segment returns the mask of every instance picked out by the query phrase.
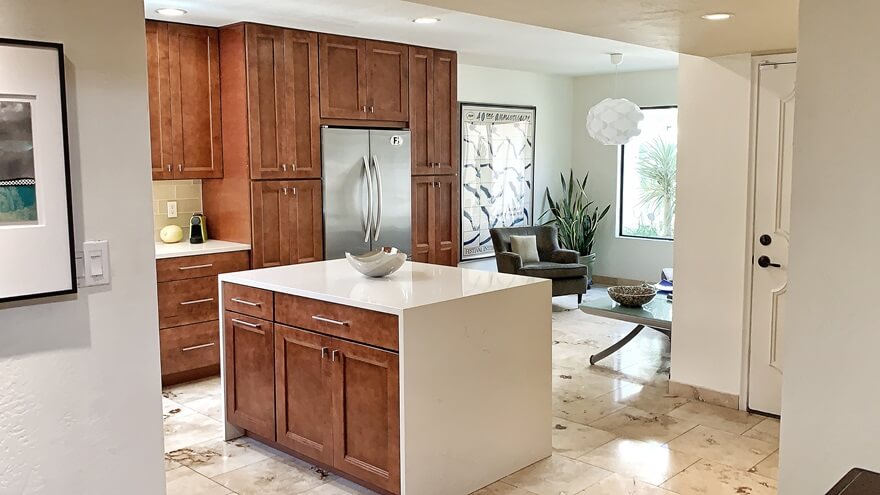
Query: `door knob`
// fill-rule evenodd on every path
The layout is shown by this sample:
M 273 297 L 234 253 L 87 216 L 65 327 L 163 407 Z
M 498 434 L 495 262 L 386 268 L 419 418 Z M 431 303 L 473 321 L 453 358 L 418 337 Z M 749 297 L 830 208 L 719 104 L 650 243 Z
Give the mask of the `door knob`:
M 781 265 L 777 263 L 772 263 L 770 258 L 765 255 L 763 255 L 758 258 L 757 262 L 759 266 L 763 268 L 774 267 L 781 267 Z

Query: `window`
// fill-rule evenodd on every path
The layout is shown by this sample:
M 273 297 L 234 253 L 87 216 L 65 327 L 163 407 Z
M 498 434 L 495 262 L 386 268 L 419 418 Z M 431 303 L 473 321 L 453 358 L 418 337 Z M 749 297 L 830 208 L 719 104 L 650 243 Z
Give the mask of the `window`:
M 672 240 L 674 235 L 677 147 L 677 107 L 642 108 L 645 118 L 641 124 L 642 133 L 621 148 L 621 158 L 618 230 L 620 236 Z

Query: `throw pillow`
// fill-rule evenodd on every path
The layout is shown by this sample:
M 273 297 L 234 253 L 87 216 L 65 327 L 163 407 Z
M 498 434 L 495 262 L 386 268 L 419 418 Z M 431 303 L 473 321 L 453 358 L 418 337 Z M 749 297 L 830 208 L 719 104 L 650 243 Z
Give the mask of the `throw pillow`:
M 536 236 L 532 235 L 528 236 L 510 235 L 511 249 L 514 253 L 518 254 L 522 260 L 523 264 L 534 263 L 539 262 L 539 257 L 537 247 Z

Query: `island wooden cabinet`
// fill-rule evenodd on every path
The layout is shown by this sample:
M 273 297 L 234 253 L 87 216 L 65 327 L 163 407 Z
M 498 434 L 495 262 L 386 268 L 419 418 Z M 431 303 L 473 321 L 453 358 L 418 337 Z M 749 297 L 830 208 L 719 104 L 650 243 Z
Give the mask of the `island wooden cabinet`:
M 219 47 L 218 30 L 213 28 L 147 20 L 146 25 L 151 151 L 153 180 L 170 179 L 218 178 L 223 176 L 220 103 Z
M 456 266 L 459 260 L 459 226 L 458 219 L 459 189 L 458 175 L 438 175 L 436 176 L 413 176 L 412 181 L 412 235 L 413 239 L 412 254 L 414 261 L 452 266 Z
M 334 35 L 320 34 L 319 41 L 320 104 L 322 118 L 333 119 L 377 120 L 405 122 L 409 117 L 408 105 L 409 49 L 406 45 Z
M 227 311 L 224 320 L 225 337 L 224 341 L 226 369 L 235 371 L 226 375 L 226 408 L 228 421 L 267 439 L 274 439 L 275 434 L 274 347 L 274 326 L 272 322 L 237 313 Z
M 254 268 L 259 268 L 315 261 L 323 259 L 323 234 L 322 195 L 321 180 L 302 180 L 300 181 L 253 181 L 252 186 L 253 243 L 252 250 L 253 255 L 252 262 Z
M 412 175 L 422 175 L 457 174 L 459 162 L 457 80 L 457 57 L 455 52 L 417 47 L 410 47 L 410 92 L 409 117 L 412 139 Z

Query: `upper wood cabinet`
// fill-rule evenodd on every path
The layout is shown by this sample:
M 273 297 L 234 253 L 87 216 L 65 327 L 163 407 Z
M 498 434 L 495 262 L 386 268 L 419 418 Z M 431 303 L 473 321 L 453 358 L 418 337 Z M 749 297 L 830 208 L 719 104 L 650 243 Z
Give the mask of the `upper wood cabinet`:
M 152 166 L 154 179 L 218 178 L 223 176 L 222 159 L 218 30 L 213 28 L 150 21 L 146 21 L 146 30 Z
M 458 177 L 453 175 L 439 175 L 435 176 L 413 176 L 412 181 L 412 249 L 414 261 L 456 266 L 459 260 L 459 224 L 458 220 L 459 188 Z
M 240 166 L 242 158 L 248 166 L 251 179 L 320 178 L 320 142 L 318 108 L 317 34 L 256 24 L 238 24 L 220 29 L 224 127 L 224 149 L 231 166 Z
M 457 174 L 459 166 L 457 79 L 457 58 L 454 52 L 415 47 L 410 49 L 409 112 L 409 119 L 412 136 L 412 174 L 419 175 Z
M 256 181 L 252 183 L 253 244 L 252 249 L 252 260 L 253 268 L 261 268 L 321 260 L 323 256 L 323 235 L 321 182 L 316 180 L 297 181 Z
M 405 45 L 333 35 L 321 34 L 319 38 L 320 104 L 322 118 L 395 121 L 402 122 L 409 119 L 409 83 L 409 48 Z

